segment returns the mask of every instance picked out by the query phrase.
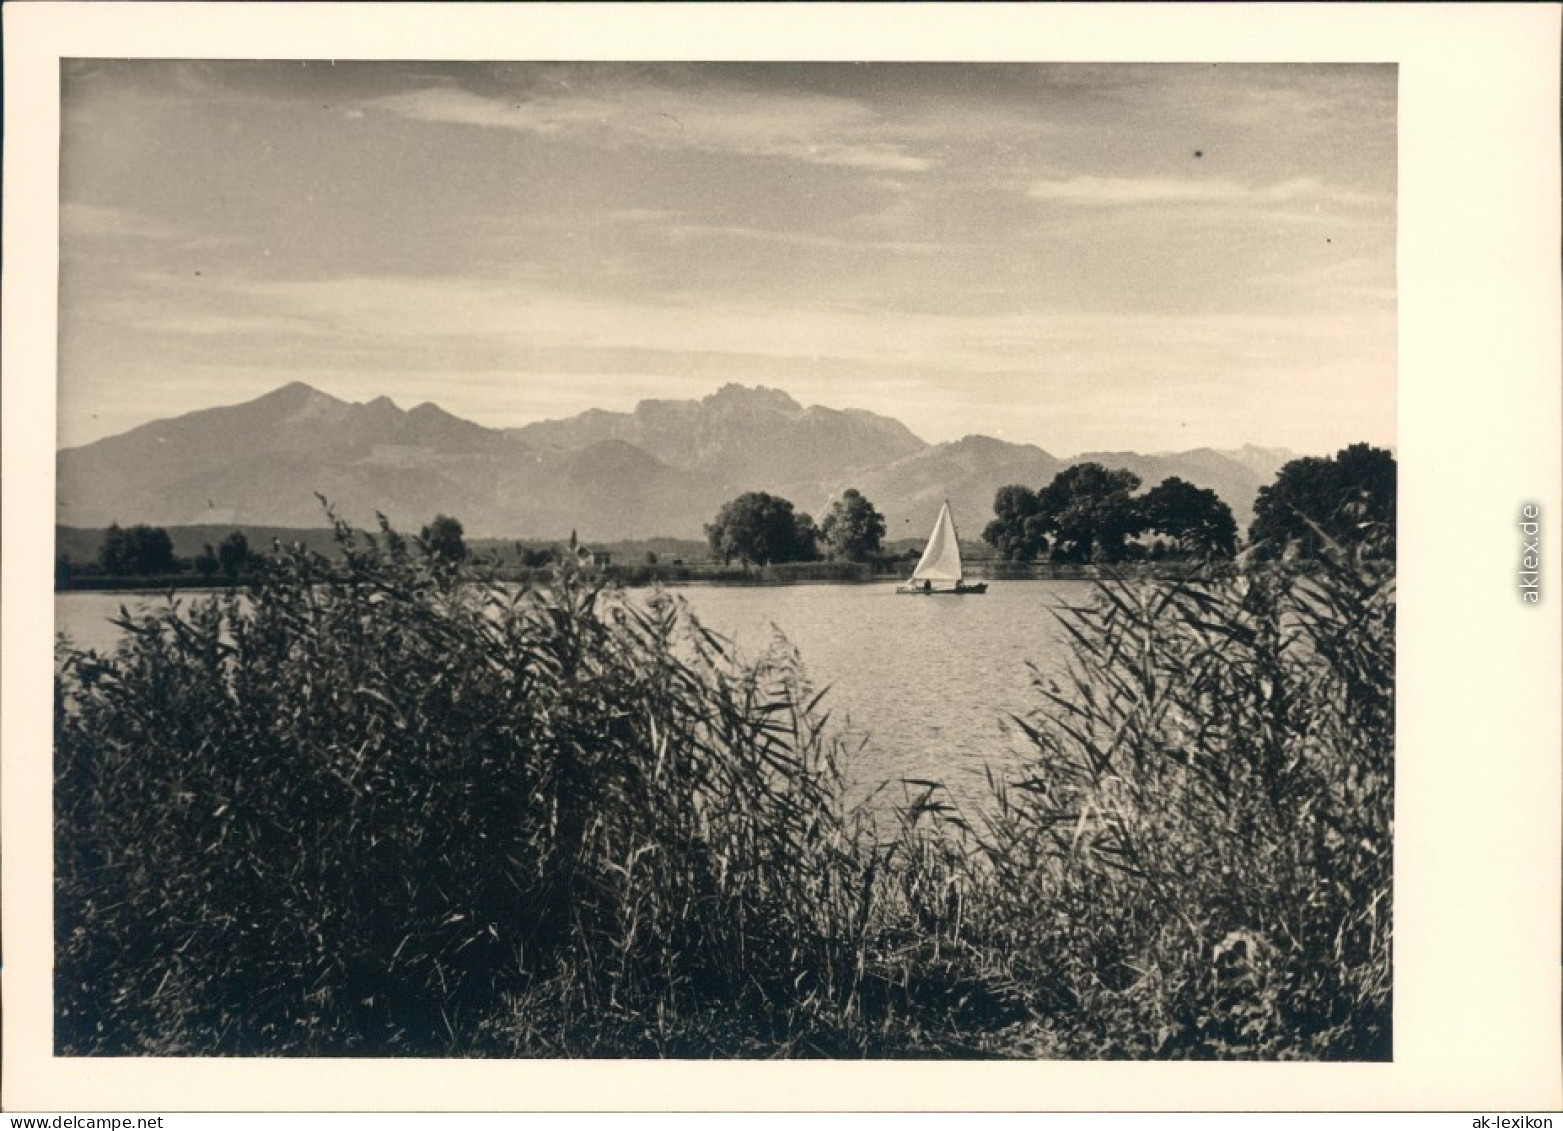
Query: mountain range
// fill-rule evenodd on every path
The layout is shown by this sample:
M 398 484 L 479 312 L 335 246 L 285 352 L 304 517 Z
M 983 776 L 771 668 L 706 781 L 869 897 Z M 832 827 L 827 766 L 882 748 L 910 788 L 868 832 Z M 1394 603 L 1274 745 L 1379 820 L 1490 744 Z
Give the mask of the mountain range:
M 846 487 L 859 488 L 886 517 L 889 537 L 921 536 L 945 498 L 971 538 L 989 521 L 995 491 L 1008 483 L 1044 487 L 1063 467 L 1088 460 L 1135 471 L 1149 488 L 1171 474 L 1218 492 L 1246 528 L 1256 493 L 1293 454 L 1282 449 L 1197 450 L 1167 454 L 1097 451 L 1062 460 L 1038 447 L 973 435 L 952 443 L 928 444 L 891 417 L 860 410 L 802 406 L 781 390 L 729 385 L 700 400 L 645 400 L 627 414 L 597 410 L 511 429 L 492 429 L 451 415 L 430 402 L 405 411 L 384 396 L 364 403 L 346 402 L 297 381 L 247 403 L 193 412 L 57 453 L 57 522 L 94 528 L 110 524 L 322 526 L 319 493 L 355 526 L 371 523 L 379 511 L 400 529 L 415 530 L 437 513 L 456 515 L 472 537 L 559 539 L 575 529 L 588 540 L 699 536 L 722 503 L 745 490 L 767 490 L 818 519 Z

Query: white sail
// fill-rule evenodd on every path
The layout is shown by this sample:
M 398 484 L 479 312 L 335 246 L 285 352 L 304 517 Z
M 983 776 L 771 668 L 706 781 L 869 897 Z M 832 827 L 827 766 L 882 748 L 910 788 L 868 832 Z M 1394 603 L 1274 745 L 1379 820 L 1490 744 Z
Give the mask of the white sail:
M 942 507 L 923 554 L 912 576 L 913 582 L 930 581 L 958 582 L 963 578 L 962 561 L 956 532 L 947 501 Z

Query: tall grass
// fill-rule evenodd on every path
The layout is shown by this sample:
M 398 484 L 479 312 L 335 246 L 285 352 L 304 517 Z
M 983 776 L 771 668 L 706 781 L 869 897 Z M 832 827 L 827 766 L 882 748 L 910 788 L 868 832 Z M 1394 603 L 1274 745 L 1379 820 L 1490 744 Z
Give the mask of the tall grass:
M 1068 1055 L 1096 1057 L 1287 1057 L 1382 1060 L 1390 1055 L 1394 585 L 1393 572 L 1336 556 L 1310 572 L 1268 571 L 1213 584 L 1100 585 L 1096 603 L 1065 615 L 1076 656 L 1067 680 L 1036 679 L 1039 707 L 1017 721 L 1032 749 L 1023 775 L 1003 786 L 980 847 L 987 872 L 978 901 L 989 916 L 987 945 L 1005 954 Z
M 842 802 L 841 745 L 795 654 L 781 644 L 745 663 L 666 595 L 634 602 L 567 567 L 540 585 L 503 584 L 445 564 L 386 528 L 369 537 L 337 524 L 338 560 L 279 550 L 251 589 L 122 617 L 123 641 L 111 655 L 64 650 L 56 686 L 56 1047 L 63 1054 L 766 1056 L 1384 1057 L 1389 1051 L 1393 580 L 1353 562 L 1204 582 L 1102 584 L 1095 605 L 1069 615 L 1076 662 L 1063 685 L 1038 677 L 1036 709 L 1016 719 L 1028 753 L 983 816 L 955 812 L 936 782 L 911 782 L 898 820 Z
M 340 565 L 300 552 L 280 554 L 245 601 L 231 595 L 121 620 L 125 640 L 114 655 L 67 654 L 57 697 L 57 1046 L 65 1053 L 165 1052 L 694 1054 L 754 1049 L 837 1052 L 857 1004 L 873 860 L 862 819 L 839 804 L 838 754 L 793 656 L 778 650 L 744 667 L 670 599 L 636 608 L 568 570 L 545 589 L 501 587 L 459 577 L 388 530 L 367 539 L 339 526 Z

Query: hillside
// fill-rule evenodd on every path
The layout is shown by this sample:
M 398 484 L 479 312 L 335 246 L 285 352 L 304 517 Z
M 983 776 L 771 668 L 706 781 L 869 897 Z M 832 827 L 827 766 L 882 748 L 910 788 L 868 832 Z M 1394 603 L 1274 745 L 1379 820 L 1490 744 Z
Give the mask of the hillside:
M 167 526 L 323 526 L 321 494 L 350 522 L 370 525 L 381 512 L 401 529 L 416 529 L 438 512 L 457 515 L 473 538 L 557 539 L 573 530 L 595 542 L 663 537 L 697 538 L 722 502 L 745 490 L 769 490 L 818 518 L 848 486 L 861 489 L 886 517 L 890 537 L 911 536 L 925 528 L 942 499 L 950 499 L 966 538 L 981 535 L 997 488 L 1014 482 L 1040 488 L 1069 463 L 1089 459 L 1134 470 L 1150 486 L 1171 474 L 1218 491 L 1246 526 L 1254 496 L 1291 453 L 1248 447 L 1229 454 L 1208 449 L 1169 454 L 1089 453 L 1064 461 L 1039 447 L 978 436 L 930 446 L 892 418 L 861 410 L 802 406 L 781 390 L 728 385 L 698 401 L 647 400 L 628 413 L 596 411 L 513 429 L 490 429 L 426 403 L 405 411 L 386 397 L 353 404 L 295 382 L 252 401 L 160 420 L 58 455 L 57 523 L 82 529 L 141 522 Z
M 877 467 L 926 448 L 925 444 L 897 421 L 868 412 L 802 406 L 781 390 L 730 384 L 700 401 L 645 400 L 631 413 L 588 412 L 566 420 L 539 422 L 508 433 L 532 448 L 570 451 L 608 440 L 631 444 L 668 465 L 708 476 L 730 491 L 760 489 L 780 483 L 831 481 L 854 472 Z

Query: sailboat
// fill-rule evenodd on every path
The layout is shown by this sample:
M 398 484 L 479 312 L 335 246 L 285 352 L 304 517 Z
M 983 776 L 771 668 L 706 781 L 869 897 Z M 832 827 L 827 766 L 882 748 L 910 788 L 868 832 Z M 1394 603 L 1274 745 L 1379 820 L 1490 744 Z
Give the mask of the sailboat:
M 924 551 L 909 582 L 897 587 L 896 593 L 931 595 L 942 594 L 983 594 L 988 587 L 984 581 L 969 585 L 964 582 L 962 562 L 958 539 L 949 504 L 945 500 Z

